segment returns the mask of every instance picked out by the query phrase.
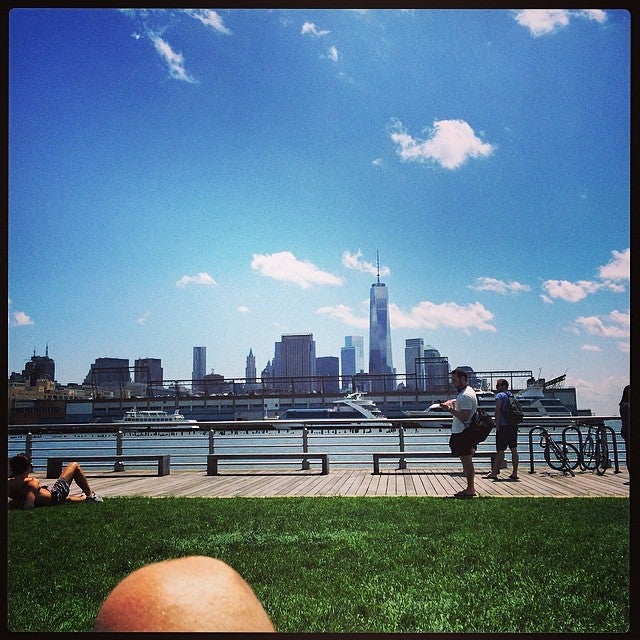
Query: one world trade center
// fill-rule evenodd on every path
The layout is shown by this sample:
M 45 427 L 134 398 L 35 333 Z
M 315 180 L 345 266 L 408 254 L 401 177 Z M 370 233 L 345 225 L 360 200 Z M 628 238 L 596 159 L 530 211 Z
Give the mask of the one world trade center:
M 372 284 L 370 292 L 369 363 L 369 373 L 372 377 L 372 390 L 380 391 L 385 389 L 385 377 L 389 374 L 393 374 L 392 354 L 388 302 L 388 293 L 386 285 L 380 282 L 379 265 L 378 261 L 377 283 Z M 393 380 L 389 380 L 387 384 L 393 385 Z

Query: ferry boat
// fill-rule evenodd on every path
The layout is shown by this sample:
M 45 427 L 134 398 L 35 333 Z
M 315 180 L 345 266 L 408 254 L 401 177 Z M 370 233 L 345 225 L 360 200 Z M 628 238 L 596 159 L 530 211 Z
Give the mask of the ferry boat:
M 196 420 L 186 418 L 176 409 L 172 414 L 159 410 L 143 410 L 133 409 L 125 412 L 124 418 L 115 421 L 116 423 L 125 425 L 128 427 L 145 427 L 148 429 L 161 429 L 165 427 L 185 426 L 186 428 L 195 429 L 199 428 Z
M 353 393 L 333 401 L 330 407 L 324 408 L 300 408 L 288 409 L 279 416 L 278 420 L 336 420 L 343 419 L 350 422 L 370 421 L 383 423 L 389 421 L 372 400 L 365 398 L 363 393 Z M 296 428 L 303 428 L 303 423 L 291 423 L 281 426 L 275 425 L 277 429 Z

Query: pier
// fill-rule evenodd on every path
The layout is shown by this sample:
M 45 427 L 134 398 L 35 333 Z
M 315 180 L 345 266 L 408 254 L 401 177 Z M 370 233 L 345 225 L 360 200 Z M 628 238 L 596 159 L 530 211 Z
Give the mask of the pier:
M 378 476 L 373 474 L 371 468 L 333 468 L 328 475 L 321 475 L 318 469 L 302 470 L 252 469 L 243 471 L 230 469 L 217 476 L 207 476 L 205 471 L 172 471 L 170 475 L 159 477 L 146 471 L 104 472 L 88 472 L 92 488 L 105 498 L 127 496 L 160 497 L 254 497 L 409 496 L 447 497 L 464 488 L 465 482 L 462 470 L 415 466 L 409 469 L 384 468 Z M 625 467 L 616 475 L 609 469 L 602 477 L 590 471 L 581 472 L 577 470 L 574 477 L 551 469 L 541 469 L 532 474 L 523 468 L 518 482 L 503 480 L 494 481 L 482 478 L 489 470 L 488 461 L 476 461 L 476 490 L 480 498 L 495 497 L 549 497 L 560 498 L 583 497 L 629 497 L 629 475 Z M 42 479 L 43 473 L 35 475 Z M 506 478 L 508 474 L 504 469 L 503 474 Z

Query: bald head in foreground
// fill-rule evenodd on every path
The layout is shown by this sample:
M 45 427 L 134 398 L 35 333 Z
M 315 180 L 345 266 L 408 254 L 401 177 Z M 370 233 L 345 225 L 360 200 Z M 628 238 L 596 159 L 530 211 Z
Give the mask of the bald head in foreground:
M 135 571 L 121 581 L 106 598 L 96 618 L 94 630 L 105 632 L 162 631 L 259 632 L 276 631 L 262 605 L 246 581 L 232 568 L 220 560 L 203 556 L 192 556 L 149 564 Z

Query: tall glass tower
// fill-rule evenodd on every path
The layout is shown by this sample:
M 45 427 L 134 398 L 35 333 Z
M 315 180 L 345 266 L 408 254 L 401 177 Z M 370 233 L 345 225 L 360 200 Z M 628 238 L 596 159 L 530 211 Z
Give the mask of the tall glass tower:
M 206 373 L 206 347 L 202 346 L 194 346 L 193 351 L 192 386 L 192 390 L 201 392 L 204 391 L 204 385 L 203 380 Z
M 423 338 L 414 338 L 405 340 L 405 361 L 406 383 L 407 389 L 425 390 L 425 366 L 423 361 L 424 347 L 424 343 Z
M 378 261 L 377 283 L 372 284 L 370 295 L 370 316 L 369 339 L 369 375 L 393 374 L 392 351 L 388 305 L 388 294 L 386 285 L 380 282 L 379 265 Z M 372 380 L 372 390 L 381 390 L 385 388 L 383 378 L 379 380 Z
M 345 336 L 345 347 L 347 348 L 351 347 L 355 348 L 355 369 L 354 373 L 360 373 L 365 371 L 364 366 L 364 340 L 363 336 Z

